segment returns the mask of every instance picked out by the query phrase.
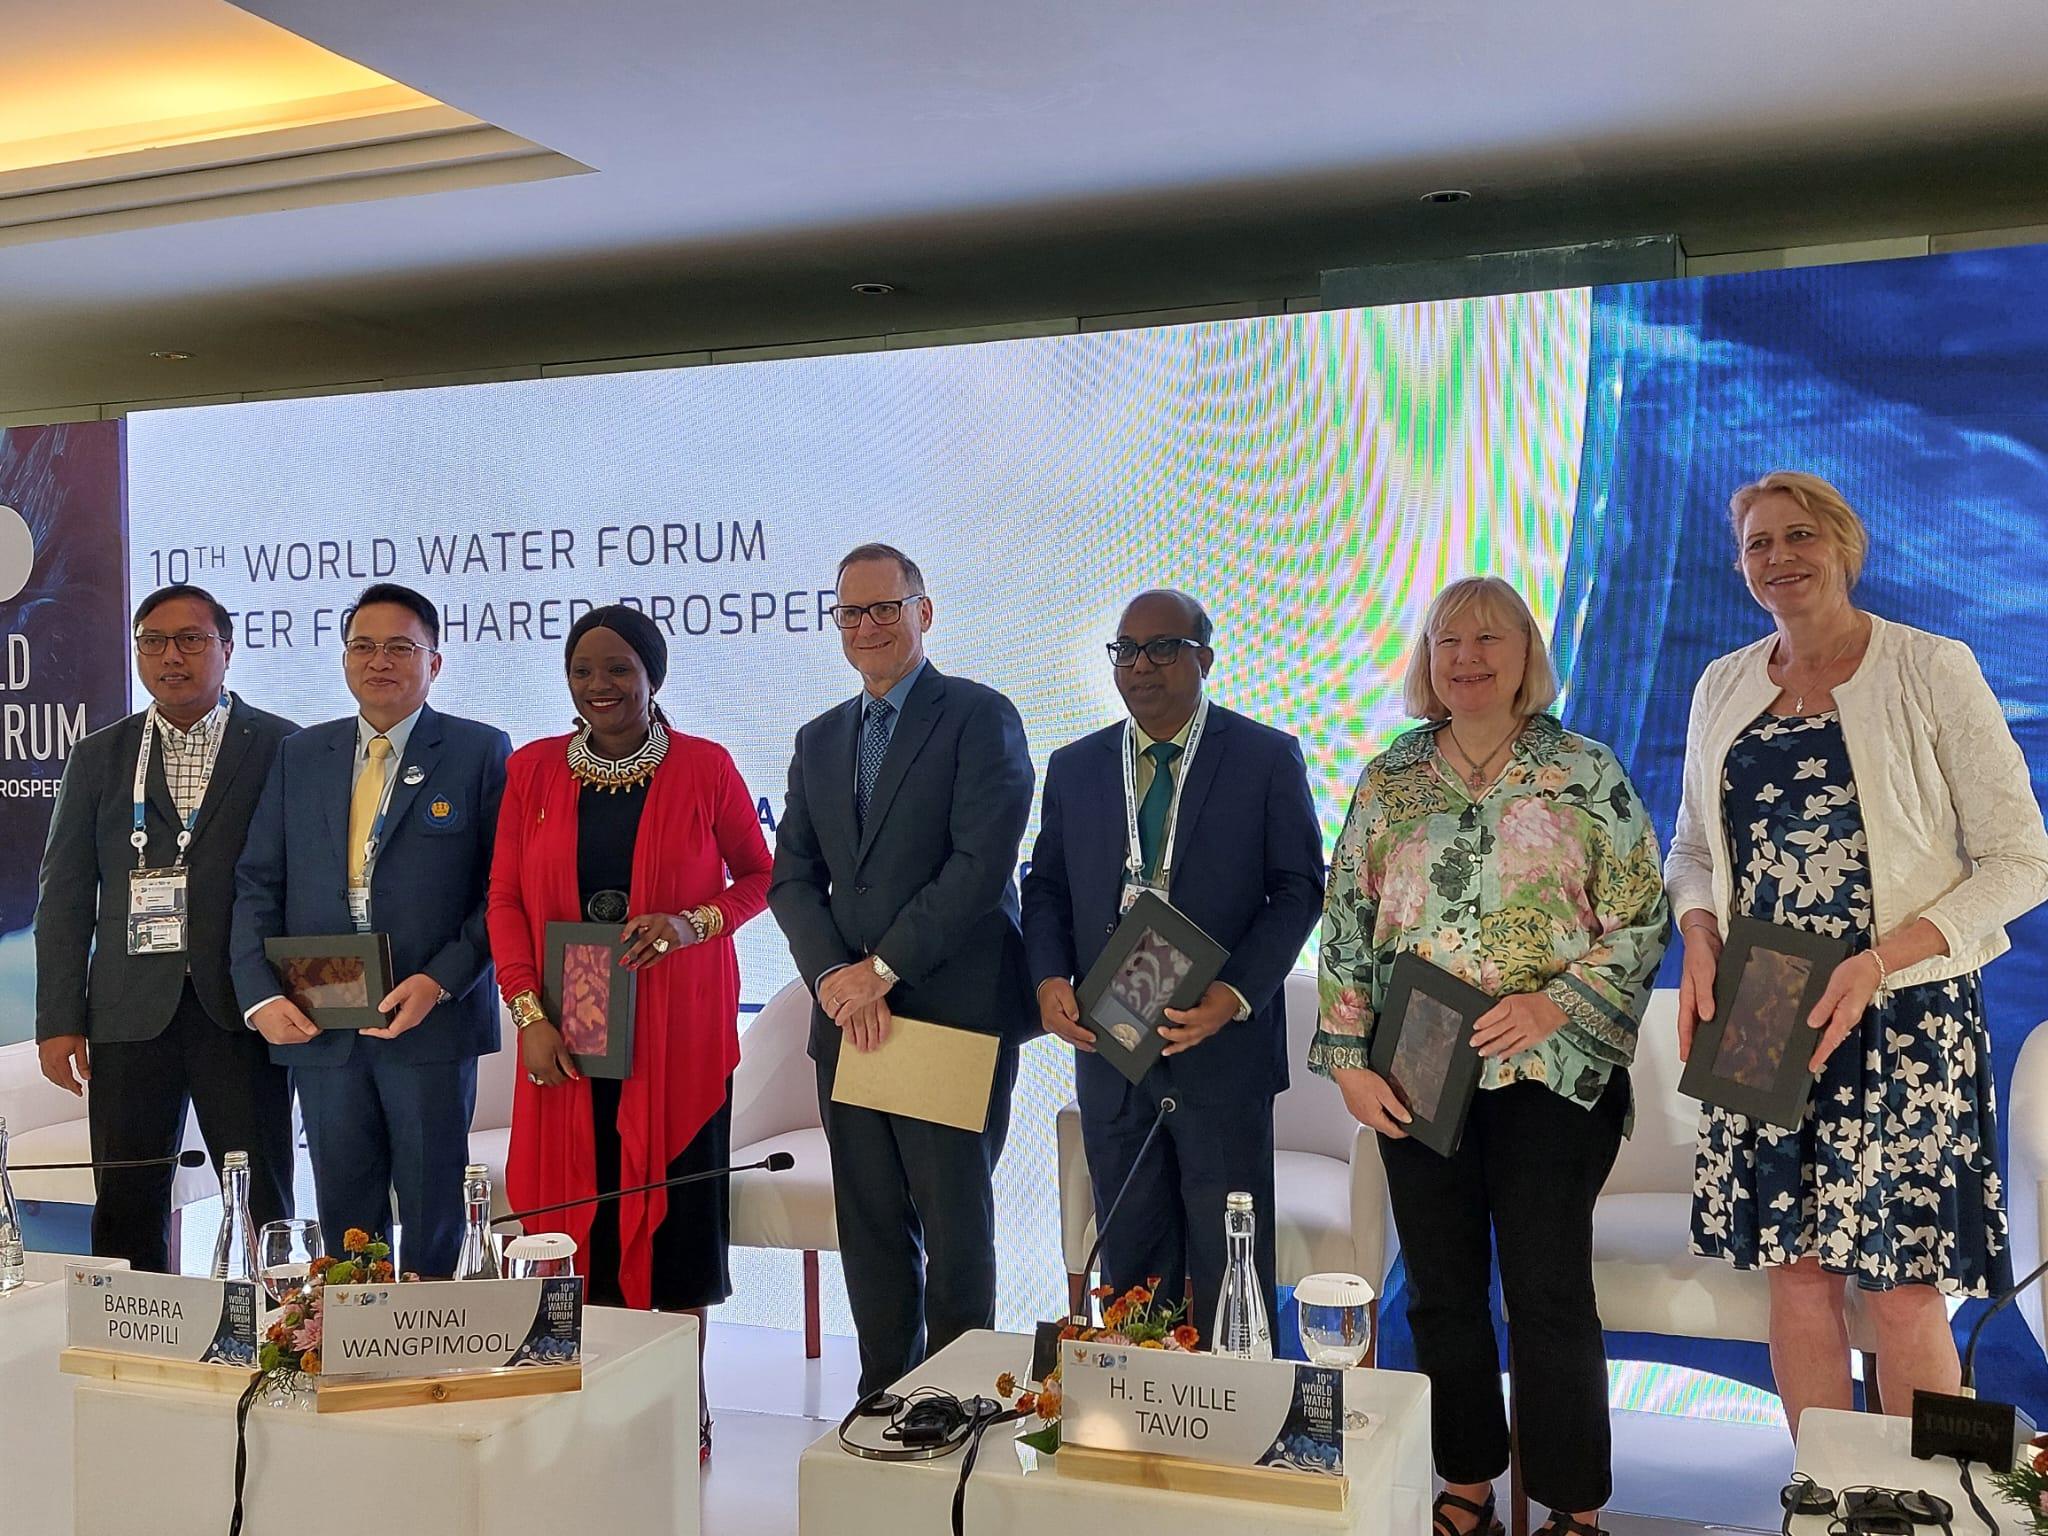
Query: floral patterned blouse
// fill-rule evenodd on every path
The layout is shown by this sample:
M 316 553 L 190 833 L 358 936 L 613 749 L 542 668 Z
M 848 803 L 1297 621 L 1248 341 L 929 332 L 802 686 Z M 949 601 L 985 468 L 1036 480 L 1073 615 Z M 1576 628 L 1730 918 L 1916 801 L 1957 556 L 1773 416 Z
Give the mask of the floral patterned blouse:
M 1528 720 L 1498 781 L 1475 800 L 1436 752 L 1437 722 L 1406 732 L 1366 767 L 1331 862 L 1320 948 L 1320 1025 L 1308 1058 L 1316 1072 L 1366 1067 L 1371 1031 L 1398 953 L 1412 951 L 1493 996 L 1541 991 L 1561 1008 L 1567 1022 L 1553 1036 L 1525 1051 L 1484 1064 L 1481 1088 L 1534 1080 L 1585 1106 L 1598 1102 L 1613 1069 L 1631 1063 L 1639 1021 L 1666 942 L 1669 920 L 1655 835 L 1644 807 L 1610 749 L 1539 713 Z

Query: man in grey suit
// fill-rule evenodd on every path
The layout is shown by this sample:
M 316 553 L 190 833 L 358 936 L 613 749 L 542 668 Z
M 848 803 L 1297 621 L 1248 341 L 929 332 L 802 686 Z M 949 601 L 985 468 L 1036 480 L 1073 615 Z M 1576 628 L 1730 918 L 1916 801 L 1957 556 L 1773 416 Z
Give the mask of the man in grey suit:
M 1023 954 L 1014 868 L 1032 802 L 1034 777 L 1018 712 L 1008 699 L 986 686 L 941 674 L 923 655 L 934 610 L 918 565 L 890 545 L 856 547 L 840 564 L 833 616 L 863 691 L 804 725 L 797 735 L 768 900 L 815 1001 L 810 1046 L 833 1167 L 841 1254 L 861 1355 L 860 1392 L 884 1388 L 965 1330 L 993 1327 L 996 1279 L 993 1172 L 1006 1137 L 1019 1041 L 1038 1027 Z M 840 1051 L 878 1048 L 898 1015 L 1002 1037 L 985 1128 L 979 1134 L 831 1100 Z
M 264 1042 L 244 1027 L 229 976 L 228 945 L 235 865 L 278 745 L 298 728 L 225 692 L 233 645 L 232 616 L 201 588 L 180 584 L 151 593 L 137 608 L 133 625 L 138 672 L 152 706 L 83 738 L 65 765 L 43 859 L 36 925 L 38 1050 L 44 1076 L 76 1095 L 92 1084 L 87 1107 L 94 1160 L 161 1158 L 177 1153 L 189 1104 L 215 1163 L 231 1149 L 249 1153 L 251 1216 L 258 1224 L 292 1214 L 291 1098 L 288 1072 L 270 1062 Z M 172 1167 L 101 1170 L 93 1218 L 93 1251 L 148 1271 L 167 1269 Z

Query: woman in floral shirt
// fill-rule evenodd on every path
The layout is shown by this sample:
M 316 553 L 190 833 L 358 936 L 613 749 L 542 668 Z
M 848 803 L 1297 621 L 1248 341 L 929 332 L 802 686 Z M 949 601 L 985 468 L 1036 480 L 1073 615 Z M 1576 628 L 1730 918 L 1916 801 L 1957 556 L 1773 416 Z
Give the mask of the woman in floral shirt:
M 1354 1116 L 1378 1133 L 1411 1287 L 1408 1314 L 1421 1367 L 1431 1380 L 1434 1457 L 1446 1487 L 1434 1514 L 1440 1533 L 1499 1532 L 1490 1485 L 1510 1459 L 1487 1291 L 1496 1243 L 1516 1366 L 1529 1412 L 1521 1430 L 1528 1490 L 1554 1511 L 1544 1529 L 1560 1536 L 1591 1536 L 1611 1489 L 1606 1360 L 1591 1275 L 1592 1207 L 1626 1132 L 1635 1033 L 1669 928 L 1656 842 L 1645 810 L 1613 754 L 1544 713 L 1556 694 L 1554 674 L 1526 603 L 1499 578 L 1471 578 L 1451 585 L 1433 602 L 1407 676 L 1406 703 L 1426 724 L 1401 736 L 1365 769 L 1332 861 L 1321 941 L 1321 1021 L 1309 1065 L 1336 1080 Z M 1409 1117 L 1390 1084 L 1367 1067 L 1369 1037 L 1397 955 L 1409 950 L 1502 1000 L 1478 1021 L 1473 1039 L 1486 1061 L 1460 1148 L 1447 1159 L 1408 1140 L 1401 1126 Z

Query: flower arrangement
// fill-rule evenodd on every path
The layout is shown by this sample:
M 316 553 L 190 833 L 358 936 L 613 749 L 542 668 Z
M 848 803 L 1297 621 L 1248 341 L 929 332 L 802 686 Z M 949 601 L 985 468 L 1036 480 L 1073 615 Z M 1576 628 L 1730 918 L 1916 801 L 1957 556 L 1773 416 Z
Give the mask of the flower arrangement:
M 2035 1438 L 2013 1469 L 1992 1474 L 1991 1480 L 2006 1500 L 2025 1511 L 2033 1531 L 2041 1536 L 2048 1536 L 2048 1433 Z
M 323 1298 L 326 1285 L 391 1283 L 395 1278 L 389 1243 L 374 1239 L 362 1229 L 351 1228 L 344 1234 L 344 1259 L 321 1256 L 313 1261 L 305 1278 L 281 1297 L 277 1316 L 266 1331 L 258 1353 L 258 1368 L 264 1382 L 274 1395 L 289 1396 L 319 1375 L 324 1315 Z
M 1059 1338 L 1192 1353 L 1199 1344 L 1199 1332 L 1185 1320 L 1186 1301 L 1164 1302 L 1155 1296 L 1161 1279 L 1156 1276 L 1114 1298 L 1114 1287 L 1100 1285 L 1089 1294 L 1104 1303 L 1101 1327 L 1089 1327 L 1071 1322 L 1061 1328 Z M 1021 1442 L 1049 1455 L 1060 1449 L 1063 1398 L 1057 1361 L 1037 1390 L 1023 1389 L 1013 1374 L 1006 1371 L 996 1379 L 995 1390 L 1006 1402 L 1014 1398 L 1018 1414 L 1041 1421 L 1036 1428 L 1017 1437 Z

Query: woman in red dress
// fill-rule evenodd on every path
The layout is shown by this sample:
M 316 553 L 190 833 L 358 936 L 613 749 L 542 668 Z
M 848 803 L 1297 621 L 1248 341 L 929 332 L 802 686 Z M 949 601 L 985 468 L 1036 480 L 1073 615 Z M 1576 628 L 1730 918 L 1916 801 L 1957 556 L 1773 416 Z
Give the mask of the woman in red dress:
M 513 754 L 508 766 L 490 885 L 488 924 L 498 983 L 518 1027 L 523 1073 L 516 1083 L 507 1182 L 513 1208 L 537 1206 L 724 1166 L 729 1162 L 730 1078 L 738 1059 L 738 966 L 730 934 L 763 909 L 772 864 L 750 793 L 724 747 L 671 730 L 654 699 L 666 673 L 666 645 L 656 624 L 631 607 L 611 606 L 588 612 L 573 626 L 565 650 L 567 678 L 580 723 L 575 734 L 536 740 Z M 699 1319 L 700 1367 L 705 1309 L 728 1298 L 729 1181 L 721 1178 L 570 1209 L 547 1219 L 577 1241 L 592 1303 L 693 1312 Z M 583 1075 L 540 995 L 547 923 L 619 923 L 636 986 L 631 1068 L 623 1081 Z M 709 1455 L 711 1422 L 702 1405 L 700 1369 L 700 1449 Z

